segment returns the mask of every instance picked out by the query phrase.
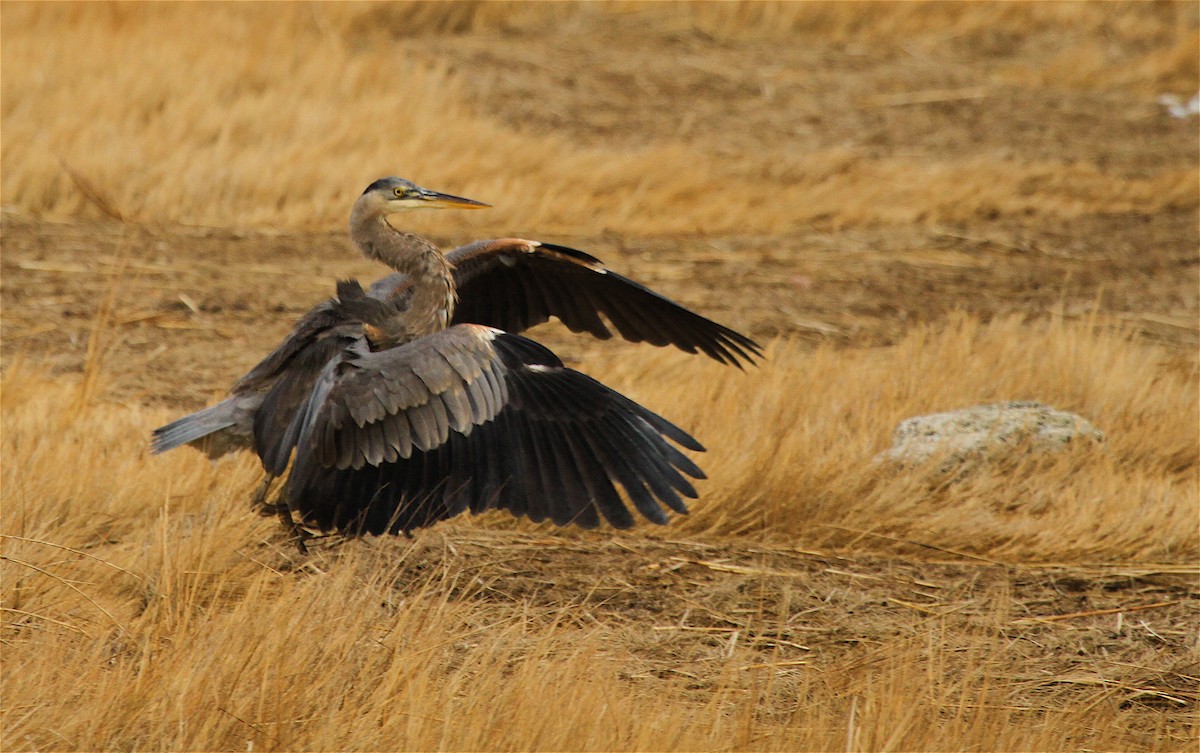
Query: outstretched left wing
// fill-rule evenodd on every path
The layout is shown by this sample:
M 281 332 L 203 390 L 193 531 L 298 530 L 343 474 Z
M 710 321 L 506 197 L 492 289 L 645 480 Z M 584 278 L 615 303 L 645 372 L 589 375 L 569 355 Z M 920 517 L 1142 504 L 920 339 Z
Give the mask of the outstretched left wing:
M 286 432 L 270 438 L 264 460 L 268 472 L 282 473 L 293 447 L 297 453 L 285 491 L 287 502 L 307 526 L 353 534 L 409 531 L 457 514 L 501 508 L 533 520 L 595 527 L 601 515 L 616 527 L 628 527 L 634 522 L 617 486 L 643 516 L 659 524 L 667 521 L 661 505 L 686 514 L 682 498 L 697 496 L 687 477 L 703 478 L 701 470 L 671 443 L 696 451 L 704 448 L 678 427 L 583 374 L 567 368 L 547 349 L 525 338 L 478 325 L 461 325 L 384 352 L 352 349 L 326 367 L 307 402 Z

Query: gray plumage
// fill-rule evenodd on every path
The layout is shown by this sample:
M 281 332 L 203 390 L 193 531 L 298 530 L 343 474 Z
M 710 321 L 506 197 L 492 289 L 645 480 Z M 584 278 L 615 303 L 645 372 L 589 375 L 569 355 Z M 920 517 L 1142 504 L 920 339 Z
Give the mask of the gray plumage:
M 155 430 L 152 440 L 152 452 L 160 453 L 185 444 L 193 444 L 214 459 L 232 451 L 249 446 L 252 440 L 252 424 L 254 416 L 262 399 L 261 395 L 252 394 L 241 396 L 232 396 L 215 405 L 193 413 Z

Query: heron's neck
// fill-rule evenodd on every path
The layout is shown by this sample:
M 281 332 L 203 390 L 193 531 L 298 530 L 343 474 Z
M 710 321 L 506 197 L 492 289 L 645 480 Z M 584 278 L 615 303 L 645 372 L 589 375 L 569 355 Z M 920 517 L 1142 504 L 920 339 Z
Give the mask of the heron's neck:
M 404 327 L 417 337 L 445 329 L 453 315 L 456 298 L 455 285 L 451 266 L 433 243 L 415 234 L 396 230 L 380 215 L 367 216 L 355 211 L 351 218 L 350 233 L 353 241 L 364 255 L 408 276 L 412 283 L 412 294 L 405 315 Z

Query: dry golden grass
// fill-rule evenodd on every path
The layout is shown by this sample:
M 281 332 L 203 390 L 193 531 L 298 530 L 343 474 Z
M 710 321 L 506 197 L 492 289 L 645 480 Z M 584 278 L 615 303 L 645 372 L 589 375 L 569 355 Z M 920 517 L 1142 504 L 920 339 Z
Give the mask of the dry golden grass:
M 1083 744 L 1124 749 L 1132 741 L 1118 732 L 1113 709 L 1060 708 L 1031 714 L 1006 702 L 1004 692 L 991 684 L 1006 658 L 981 629 L 973 642 L 931 623 L 913 638 L 883 646 L 880 662 L 774 689 L 769 678 L 740 671 L 747 658 L 739 652 L 710 660 L 714 688 L 702 700 L 682 682 L 632 681 L 622 674 L 629 628 L 576 623 L 583 607 L 505 609 L 448 596 L 464 577 L 462 562 L 397 589 L 394 560 L 366 550 L 340 559 L 326 572 L 278 573 L 254 564 L 236 546 L 254 545 L 242 536 L 223 541 L 217 532 L 189 537 L 173 523 L 147 532 L 146 553 L 132 563 L 149 569 L 128 574 L 33 544 L 9 543 L 12 558 L 58 559 L 53 574 L 37 573 L 9 559 L 6 577 L 23 595 L 8 641 L 5 687 L 16 703 L 5 714 L 5 749 L 65 748 L 88 749 L 136 748 L 230 750 L 644 750 L 913 749 L 941 746 L 1027 750 L 1070 750 Z M 74 577 L 88 597 L 125 607 L 110 621 L 58 578 Z M 762 710 L 772 703 L 788 709 L 774 718 Z M 1171 747 L 1162 737 L 1150 750 Z
M 1195 556 L 1200 541 L 1196 455 L 1200 442 L 1200 413 L 1194 372 L 1186 374 L 1165 367 L 1169 354 L 1114 333 L 1090 331 L 1086 324 L 1047 323 L 1030 327 L 1017 318 L 984 325 L 960 318 L 945 328 L 916 328 L 895 348 L 847 351 L 824 348 L 808 353 L 779 342 L 768 353 L 768 366 L 742 374 L 712 367 L 696 379 L 678 379 L 679 368 L 666 368 L 655 358 L 622 360 L 604 378 L 649 405 L 660 406 L 713 447 L 705 461 L 715 479 L 697 513 L 682 526 L 698 532 L 776 534 L 814 546 L 877 534 L 917 539 L 941 546 L 1013 561 L 1180 561 Z M 948 484 L 929 474 L 898 473 L 872 459 L 891 444 L 890 429 L 909 416 L 1011 399 L 1036 399 L 1087 416 L 1110 437 L 1100 451 L 1087 447 L 1054 461 L 1031 461 L 1016 468 L 1000 468 Z
M 270 521 L 245 508 L 258 473 L 252 458 L 211 464 L 193 452 L 148 457 L 144 437 L 166 412 L 90 401 L 78 381 L 45 382 L 35 367 L 13 362 L 5 373 L 3 444 L 4 748 L 325 749 L 874 749 L 964 748 L 1053 750 L 1079 747 L 1169 749 L 1179 742 L 1162 717 L 1131 725 L 1129 712 L 1097 695 L 1041 706 L 1014 701 L 1015 678 L 1011 651 L 993 637 L 1021 613 L 1004 583 L 970 589 L 971 623 L 916 615 L 896 634 L 817 673 L 802 669 L 833 646 L 794 659 L 752 648 L 749 638 L 789 625 L 812 625 L 836 589 L 770 585 L 793 577 L 773 565 L 730 566 L 693 558 L 716 547 L 830 547 L 884 554 L 904 539 L 1023 568 L 1037 562 L 1193 562 L 1197 550 L 1196 377 L 1157 365 L 1164 354 L 1128 338 L 1058 321 L 1032 326 L 1013 319 L 986 326 L 964 319 L 941 331 L 918 330 L 894 348 L 837 353 L 773 343 L 766 365 L 745 375 L 697 364 L 684 383 L 661 375 L 690 368 L 667 352 L 599 371 L 602 377 L 691 428 L 713 448 L 703 459 L 711 474 L 694 515 L 669 527 L 618 535 L 615 556 L 606 533 L 558 532 L 489 515 L 423 532 L 413 545 L 394 539 L 352 542 L 298 561 Z M 1031 397 L 1081 411 L 1109 433 L 1105 448 L 980 474 L 950 486 L 930 486 L 921 475 L 871 468 L 898 417 L 980 401 Z M 677 618 L 649 620 L 606 607 L 609 582 L 667 572 L 678 558 L 744 578 L 743 628 L 712 645 L 662 637 Z M 534 572 L 512 579 L 503 562 L 534 562 Z M 594 555 L 608 564 L 572 580 Z M 1087 683 L 1075 673 L 1048 682 Z
M 1009 312 L 1078 299 L 1024 296 L 1083 275 L 1122 282 L 1114 304 L 1093 288 L 1101 322 L 1152 320 L 1191 332 L 1195 294 L 1162 279 L 1192 269 L 1176 245 L 1195 246 L 1179 217 L 1200 205 L 1196 160 L 1153 97 L 1197 90 L 1197 13 L 1190 3 L 778 3 L 52 4 L 0 3 L 0 194 L 7 214 L 76 223 L 44 237 L 31 222 L 5 237 L 0 546 L 0 748 L 295 750 L 916 750 L 1180 750 L 1194 745 L 1197 702 L 1198 407 L 1196 358 L 1082 320 L 962 317 L 910 328 L 916 298 L 1004 282 Z M 246 509 L 260 471 L 249 456 L 212 465 L 189 450 L 148 457 L 147 431 L 174 415 L 139 400 L 195 401 L 208 387 L 181 388 L 199 359 L 211 385 L 348 270 L 377 271 L 308 234 L 242 239 L 179 230 L 179 224 L 312 230 L 341 227 L 358 189 L 386 172 L 496 204 L 497 211 L 411 217 L 413 228 L 456 239 L 515 233 L 601 235 L 609 258 L 635 277 L 649 273 L 735 321 L 745 311 L 783 333 L 817 323 L 852 346 L 863 319 L 896 317 L 894 347 L 841 349 L 776 339 L 763 366 L 741 374 L 674 353 L 604 342 L 561 354 L 695 433 L 710 449 L 698 459 L 710 475 L 690 516 L 628 532 L 559 530 L 492 515 L 447 522 L 416 537 L 321 545 L 301 559 L 269 520 Z M 1004 399 L 1037 399 L 1083 414 L 1108 435 L 1105 444 L 946 478 L 872 463 L 903 417 Z M 737 234 L 740 240 L 681 243 L 663 263 L 630 254 L 651 235 Z M 752 281 L 742 301 L 716 301 L 730 281 Z M 960 274 L 998 263 L 1011 278 Z M 107 215 L 149 227 L 88 222 Z
M 443 4 L 405 6 L 291 5 L 213 7 L 4 4 L 2 200 L 42 216 L 111 214 L 142 222 L 168 221 L 223 226 L 339 227 L 356 192 L 381 173 L 394 172 L 497 204 L 499 226 L 488 233 L 535 227 L 538 232 L 717 233 L 735 231 L 780 232 L 818 222 L 840 227 L 856 223 L 953 222 L 992 212 L 1073 217 L 1092 212 L 1156 211 L 1197 205 L 1197 170 L 1185 163 L 1150 176 L 1124 175 L 1091 165 L 990 153 L 965 160 L 875 154 L 866 146 L 813 150 L 798 144 L 768 144 L 732 155 L 713 143 L 661 132 L 642 146 L 580 145 L 561 135 L 518 133 L 473 106 L 450 60 L 408 49 L 405 40 L 419 33 L 560 26 L 634 15 L 642 22 L 733 37 L 744 34 L 853 36 L 862 44 L 930 46 L 944 39 L 1014 44 L 1023 32 L 1053 26 L 1072 29 L 1074 42 L 1046 67 L 998 70 L 982 87 L 1092 85 L 1155 93 L 1170 87 L 1195 89 L 1196 33 L 1168 14 L 1082 4 L 973 6 L 907 4 L 880 8 L 848 4 L 541 5 Z M 1110 59 L 1086 35 L 1087 28 L 1114 35 L 1146 53 L 1135 59 Z M 459 215 L 417 220 L 416 226 L 477 230 L 487 219 Z
M 711 448 L 700 459 L 710 476 L 693 514 L 672 524 L 667 534 L 767 537 L 808 546 L 836 545 L 874 535 L 909 538 L 953 550 L 1014 562 L 1186 562 L 1200 545 L 1196 450 L 1200 443 L 1200 404 L 1193 372 L 1181 373 L 1163 351 L 1120 334 L 1058 319 L 1032 326 L 1014 317 L 987 325 L 961 318 L 945 328 L 917 328 L 895 347 L 847 351 L 826 347 L 811 351 L 781 340 L 771 345 L 764 366 L 743 372 L 664 351 L 584 366 L 590 373 L 686 427 Z M 254 463 L 233 465 L 238 473 L 217 472 L 196 453 L 178 452 L 154 460 L 145 456 L 145 430 L 154 422 L 135 409 L 100 408 L 104 416 L 78 420 L 72 393 L 46 389 L 35 371 L 18 363 L 7 370 L 5 384 L 6 527 L 41 539 L 43 522 L 58 526 L 71 512 L 61 505 L 81 505 L 90 511 L 76 543 L 125 537 L 127 525 L 150 525 L 165 500 L 230 493 L 250 482 Z M 902 471 L 872 459 L 891 444 L 891 430 L 906 417 L 983 403 L 1031 398 L 1082 414 L 1108 435 L 1103 446 L 1087 445 L 1050 459 L 1032 457 L 1016 465 L 984 469 L 950 482 L 924 469 Z M 96 486 L 97 478 L 112 478 L 113 486 Z M 158 482 L 143 474 L 165 474 Z

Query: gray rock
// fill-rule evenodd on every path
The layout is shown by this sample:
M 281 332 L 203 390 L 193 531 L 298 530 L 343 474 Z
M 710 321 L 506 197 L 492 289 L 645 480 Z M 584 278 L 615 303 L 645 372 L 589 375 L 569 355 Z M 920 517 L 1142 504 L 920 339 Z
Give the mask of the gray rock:
M 905 419 L 895 430 L 893 446 L 875 459 L 907 466 L 923 464 L 934 458 L 941 459 L 935 470 L 944 473 L 973 466 L 979 463 L 1017 457 L 1030 453 L 1053 453 L 1079 442 L 1103 442 L 1104 434 L 1079 415 L 1061 411 L 1036 401 L 1009 401 Z

